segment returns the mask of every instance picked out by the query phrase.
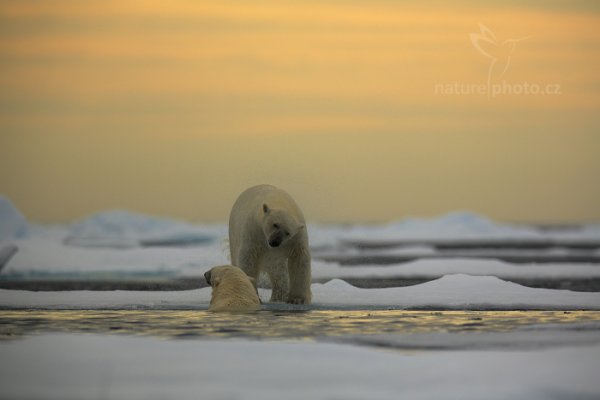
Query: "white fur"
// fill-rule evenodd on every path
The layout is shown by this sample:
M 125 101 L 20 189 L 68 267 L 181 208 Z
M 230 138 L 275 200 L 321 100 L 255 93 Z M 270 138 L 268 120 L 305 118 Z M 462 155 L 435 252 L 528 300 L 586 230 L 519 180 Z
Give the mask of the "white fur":
M 239 196 L 232 209 L 229 222 L 229 239 L 232 264 L 238 266 L 251 277 L 257 279 L 262 270 L 268 274 L 273 289 L 270 301 L 285 301 L 295 304 L 309 304 L 311 300 L 311 268 L 308 238 L 303 214 L 291 196 L 282 190 L 270 185 L 258 185 L 248 189 Z M 280 238 L 282 243 L 277 247 L 270 246 L 269 241 L 277 242 Z
M 206 273 L 205 276 L 212 286 L 212 293 L 210 305 L 208 310 L 215 312 L 241 312 L 256 311 L 260 309 L 260 300 L 253 282 L 240 268 L 229 265 L 216 266 Z

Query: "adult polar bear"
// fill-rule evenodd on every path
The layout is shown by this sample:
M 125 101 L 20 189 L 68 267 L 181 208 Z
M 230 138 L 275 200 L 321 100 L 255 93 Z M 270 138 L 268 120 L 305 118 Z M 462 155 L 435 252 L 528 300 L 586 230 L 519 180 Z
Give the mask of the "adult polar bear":
M 288 193 L 271 185 L 258 185 L 245 190 L 237 199 L 231 211 L 229 223 L 229 238 L 232 264 L 239 267 L 249 276 L 258 280 L 259 272 L 264 271 L 268 274 L 272 288 L 271 301 L 286 301 L 293 304 L 311 304 L 311 269 L 308 236 L 303 215 L 299 207 Z

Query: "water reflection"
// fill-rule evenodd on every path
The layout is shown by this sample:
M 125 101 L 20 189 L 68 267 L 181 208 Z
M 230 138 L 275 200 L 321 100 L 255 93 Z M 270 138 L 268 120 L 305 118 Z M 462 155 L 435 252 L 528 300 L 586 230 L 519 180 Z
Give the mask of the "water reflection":
M 252 314 L 215 314 L 204 311 L 137 310 L 93 311 L 69 310 L 51 311 L 30 310 L 26 311 L 0 311 L 0 339 L 8 339 L 30 334 L 46 332 L 79 332 L 112 333 L 153 336 L 169 338 L 232 337 L 298 339 L 310 339 L 315 337 L 359 334 L 442 332 L 509 331 L 524 325 L 551 323 L 575 323 L 600 320 L 600 311 L 445 311 L 441 312 L 421 311 L 314 311 L 302 312 L 262 311 Z

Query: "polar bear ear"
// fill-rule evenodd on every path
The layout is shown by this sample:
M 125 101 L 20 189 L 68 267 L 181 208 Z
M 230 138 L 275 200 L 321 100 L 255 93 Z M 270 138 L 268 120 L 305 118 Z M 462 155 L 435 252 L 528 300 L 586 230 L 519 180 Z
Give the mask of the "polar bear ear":
M 266 214 L 268 214 L 270 210 L 269 206 L 265 203 L 263 205 L 263 212 Z
M 218 287 L 221 282 L 221 277 L 218 277 L 212 280 L 213 284 L 214 289 L 215 288 Z

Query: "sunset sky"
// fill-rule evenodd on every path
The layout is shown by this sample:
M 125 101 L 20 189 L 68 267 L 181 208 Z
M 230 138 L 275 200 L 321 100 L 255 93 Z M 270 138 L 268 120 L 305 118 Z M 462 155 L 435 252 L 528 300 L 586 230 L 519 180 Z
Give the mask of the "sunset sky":
M 408 216 L 432 216 L 454 210 L 470 210 L 508 221 L 555 222 L 600 220 L 600 3 L 593 1 L 482 1 L 278 1 L 15 1 L 0 1 L 0 193 L 8 196 L 29 219 L 39 222 L 68 222 L 102 210 L 118 208 L 197 221 L 225 221 L 237 194 L 250 185 L 270 182 L 287 190 L 296 198 L 310 221 L 343 222 L 387 221 Z M 494 96 L 464 90 L 487 85 L 488 73 L 491 85 L 502 85 L 504 92 Z M 470 34 L 482 35 L 482 24 L 489 32 L 482 44 L 488 57 L 474 46 Z M 552 93 L 524 94 L 522 88 L 533 86 Z

